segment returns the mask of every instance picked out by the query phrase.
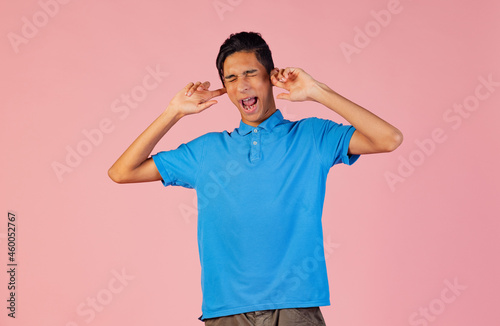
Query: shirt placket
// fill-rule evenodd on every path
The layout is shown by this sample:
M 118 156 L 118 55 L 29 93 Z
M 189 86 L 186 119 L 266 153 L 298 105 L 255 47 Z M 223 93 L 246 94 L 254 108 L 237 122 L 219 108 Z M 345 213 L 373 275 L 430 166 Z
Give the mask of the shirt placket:
M 250 161 L 253 162 L 260 160 L 261 156 L 261 129 L 257 128 L 252 129 L 251 138 L 251 146 L 250 157 Z

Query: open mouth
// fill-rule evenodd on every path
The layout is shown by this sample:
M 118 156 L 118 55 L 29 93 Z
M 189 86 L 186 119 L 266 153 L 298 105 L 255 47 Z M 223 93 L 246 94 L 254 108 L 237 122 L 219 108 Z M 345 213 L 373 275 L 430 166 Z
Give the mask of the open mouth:
M 251 97 L 241 100 L 240 101 L 241 104 L 245 111 L 249 111 L 249 112 L 254 110 L 257 104 L 257 97 Z

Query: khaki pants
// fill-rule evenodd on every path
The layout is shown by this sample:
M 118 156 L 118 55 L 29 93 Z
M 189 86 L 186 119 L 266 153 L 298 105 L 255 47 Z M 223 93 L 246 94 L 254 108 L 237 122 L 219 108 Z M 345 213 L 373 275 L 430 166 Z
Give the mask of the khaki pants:
M 293 308 L 289 309 L 267 310 L 251 312 L 209 319 L 204 320 L 206 326 L 324 326 L 326 325 L 319 307 L 314 307 L 312 308 Z

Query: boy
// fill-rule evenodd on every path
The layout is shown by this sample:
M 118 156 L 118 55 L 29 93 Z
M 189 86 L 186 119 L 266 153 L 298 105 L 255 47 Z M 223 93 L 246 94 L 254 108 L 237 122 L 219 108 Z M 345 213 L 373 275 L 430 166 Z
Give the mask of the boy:
M 209 82 L 190 83 L 174 96 L 167 108 L 130 146 L 108 171 L 111 179 L 119 183 L 145 182 L 161 180 L 165 186 L 174 185 L 196 189 L 198 200 L 198 241 L 202 275 L 203 302 L 201 319 L 208 325 L 325 325 L 319 307 L 329 305 L 329 291 L 324 253 L 321 221 L 327 174 L 330 168 L 337 163 L 353 164 L 361 154 L 391 152 L 402 143 L 402 135 L 399 130 L 370 112 L 336 93 L 326 85 L 317 81 L 300 68 L 289 67 L 284 69 L 275 68 L 269 48 L 259 33 L 242 32 L 231 36 L 221 45 L 216 64 L 224 88 L 209 91 Z M 240 125 L 232 132 L 225 131 L 205 134 L 173 150 L 161 152 L 150 157 L 153 148 L 178 120 L 188 115 L 199 113 L 217 103 L 215 98 L 226 93 L 241 115 Z M 280 94 L 276 98 L 292 101 L 316 101 L 345 118 L 351 125 L 341 125 L 329 120 L 310 118 L 292 122 L 285 119 L 276 107 L 272 89 L 274 85 L 289 92 Z M 301 266 L 309 266 L 297 276 L 295 271 Z

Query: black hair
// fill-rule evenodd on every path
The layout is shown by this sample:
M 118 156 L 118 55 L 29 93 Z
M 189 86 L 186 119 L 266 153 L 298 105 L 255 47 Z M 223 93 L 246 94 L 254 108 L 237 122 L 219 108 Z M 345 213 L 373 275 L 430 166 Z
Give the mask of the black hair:
M 224 79 L 223 64 L 227 57 L 236 52 L 251 52 L 255 53 L 257 60 L 266 68 L 268 75 L 274 67 L 272 56 L 269 47 L 262 37 L 260 33 L 250 32 L 239 32 L 241 33 L 231 34 L 221 46 L 216 61 L 216 66 L 222 83 L 224 86 Z

